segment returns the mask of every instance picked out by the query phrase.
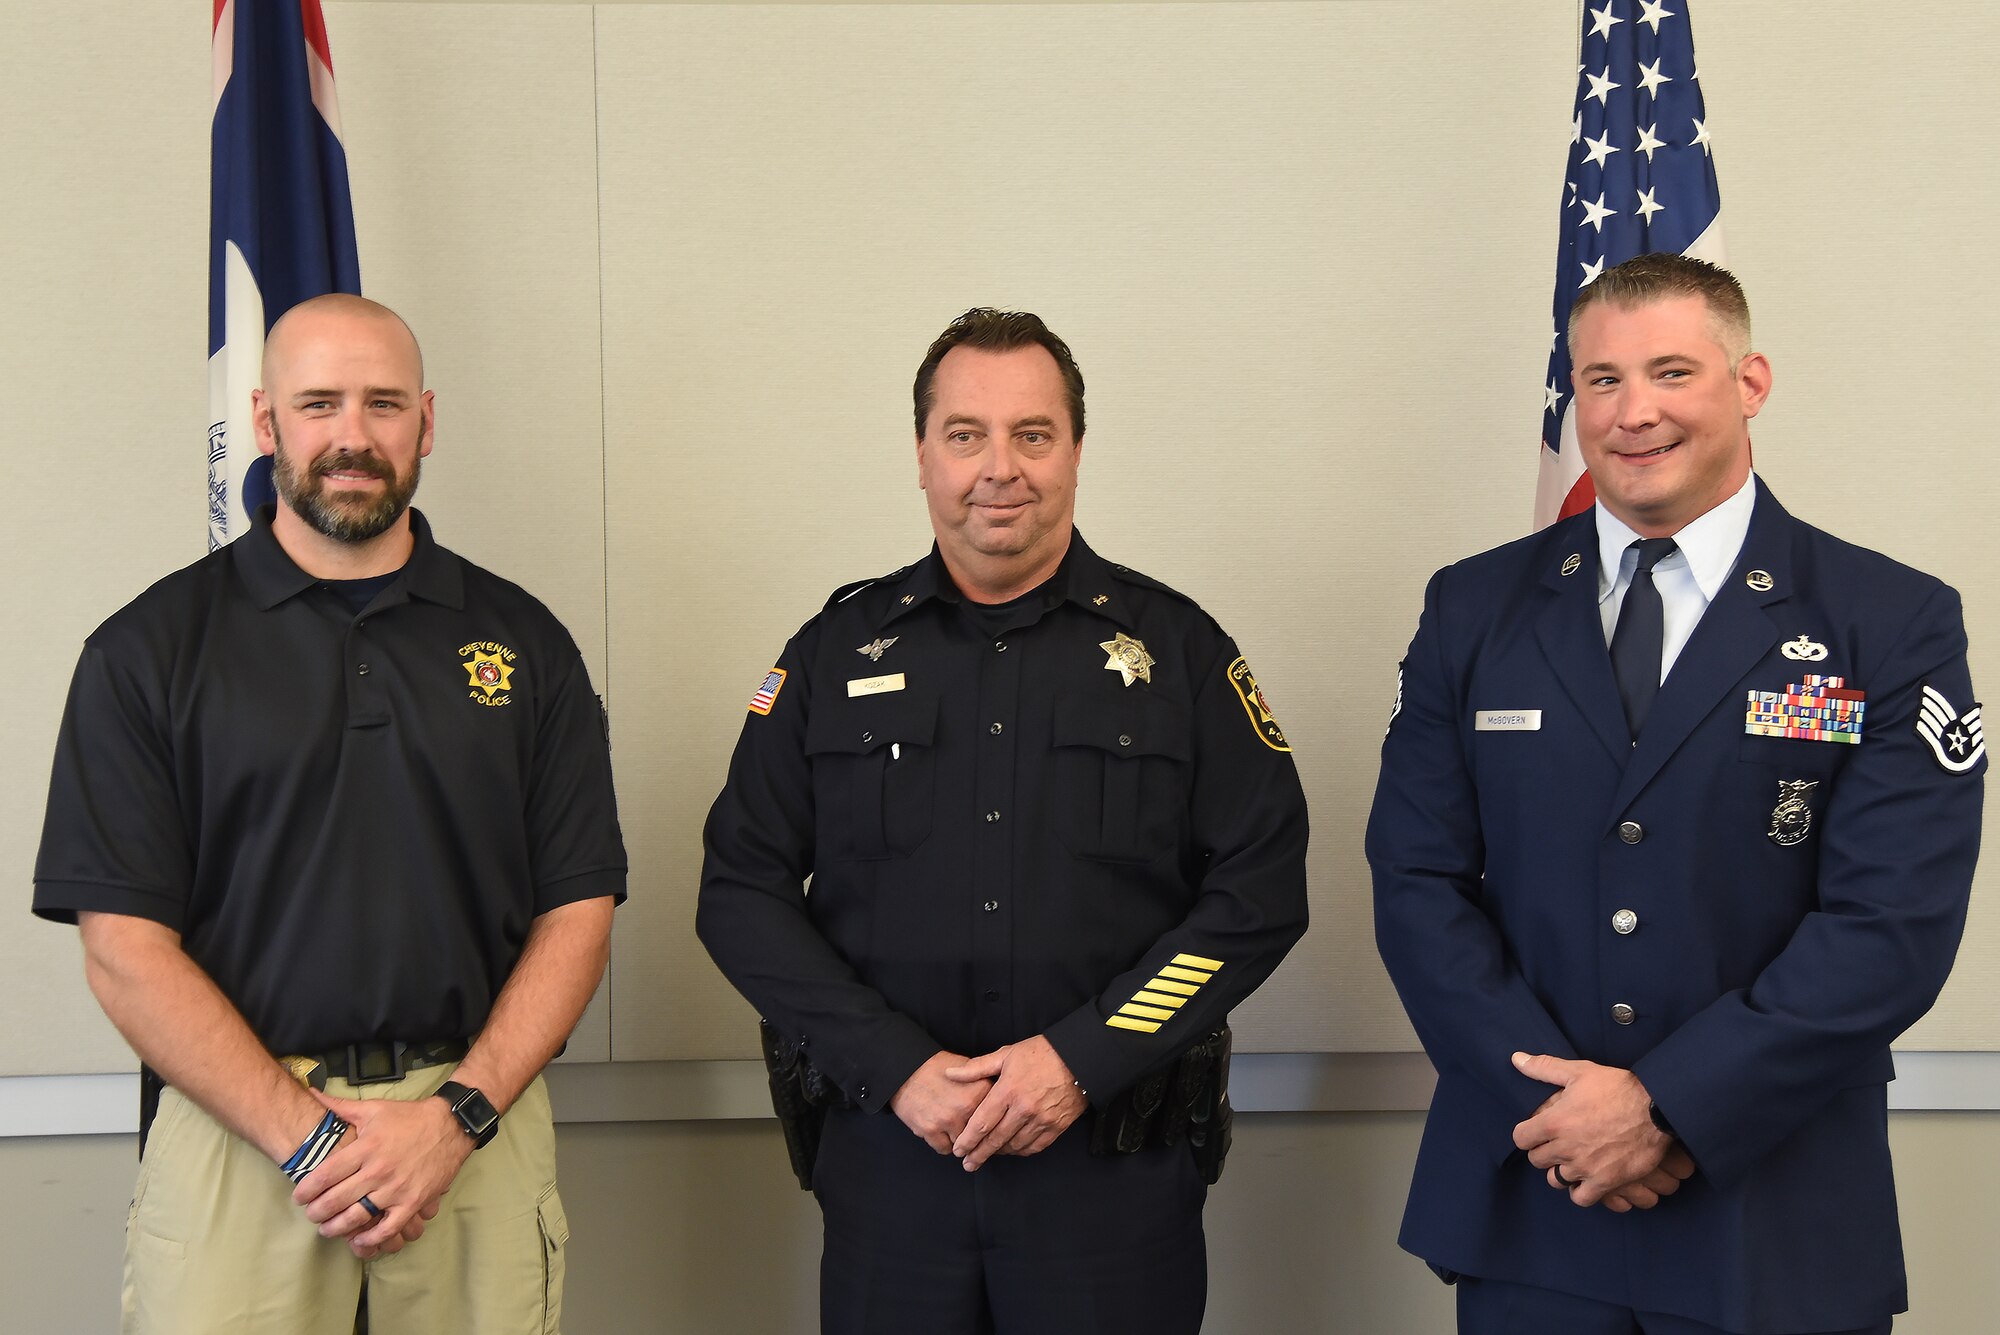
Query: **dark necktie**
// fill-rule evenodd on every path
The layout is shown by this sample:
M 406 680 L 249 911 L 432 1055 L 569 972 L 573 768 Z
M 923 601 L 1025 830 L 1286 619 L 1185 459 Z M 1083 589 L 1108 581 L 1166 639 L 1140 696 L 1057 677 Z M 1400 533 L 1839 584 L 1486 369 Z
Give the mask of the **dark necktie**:
M 1672 538 L 1637 539 L 1629 548 L 1637 552 L 1637 566 L 1621 607 L 1610 646 L 1611 661 L 1631 737 L 1637 740 L 1660 684 L 1664 645 L 1663 604 L 1653 578 L 1653 567 L 1677 549 Z

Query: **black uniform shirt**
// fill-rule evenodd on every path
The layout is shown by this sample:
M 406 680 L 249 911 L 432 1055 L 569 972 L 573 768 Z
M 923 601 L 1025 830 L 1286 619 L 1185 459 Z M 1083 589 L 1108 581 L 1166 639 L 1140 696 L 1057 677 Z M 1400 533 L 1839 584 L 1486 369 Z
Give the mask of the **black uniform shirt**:
M 61 728 L 36 874 L 35 912 L 70 922 L 79 910 L 135 915 L 168 925 L 273 1052 L 315 1051 L 362 1040 L 468 1038 L 479 1031 L 536 915 L 572 900 L 623 895 L 626 870 L 600 707 L 571 636 L 533 596 L 435 545 L 423 516 L 412 512 L 413 550 L 407 565 L 359 614 L 297 567 L 275 541 L 267 506 L 243 538 L 155 585 L 92 634 L 79 661 Z
M 963 601 L 937 553 L 894 576 L 841 591 L 792 640 L 752 705 L 724 788 L 709 817 L 697 929 L 727 976 L 778 1029 L 805 1040 L 817 1064 L 865 1108 L 882 1108 L 917 1067 L 941 1049 L 969 1056 L 1045 1033 L 1095 1102 L 1103 1102 L 1207 1032 L 1268 975 L 1305 929 L 1306 806 L 1289 749 L 1233 642 L 1192 602 L 1142 575 L 1104 562 L 1076 535 L 1058 573 L 1039 590 L 999 611 Z

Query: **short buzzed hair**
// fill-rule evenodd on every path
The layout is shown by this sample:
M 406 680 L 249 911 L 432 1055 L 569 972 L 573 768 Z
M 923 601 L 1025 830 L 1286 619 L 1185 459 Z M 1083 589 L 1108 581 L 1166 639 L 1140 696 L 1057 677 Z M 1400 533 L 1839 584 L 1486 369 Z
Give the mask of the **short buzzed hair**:
M 1732 374 L 1751 347 L 1751 322 L 1747 299 L 1738 278 L 1717 264 L 1679 254 L 1656 252 L 1638 256 L 1607 270 L 1578 293 L 1568 316 L 1567 337 L 1572 360 L 1575 354 L 1575 334 L 1581 314 L 1592 305 L 1608 305 L 1627 310 L 1665 300 L 1692 296 L 1701 298 L 1707 306 L 1718 343 L 1726 353 Z
M 1043 347 L 1053 358 L 1063 379 L 1074 440 L 1082 440 L 1085 431 L 1084 380 L 1066 343 L 1032 313 L 1003 311 L 992 308 L 973 308 L 956 318 L 931 345 L 916 374 L 913 389 L 916 435 L 921 440 L 934 402 L 933 383 L 937 368 L 947 353 L 959 345 L 1002 353 L 1031 345 Z
M 305 299 L 288 308 L 272 325 L 267 335 L 260 376 L 265 388 L 269 389 L 272 345 L 279 333 L 279 327 L 295 313 L 321 310 L 338 311 L 391 321 L 400 326 L 409 337 L 416 354 L 419 387 L 424 384 L 424 366 L 421 346 L 409 324 L 400 314 L 383 304 L 357 294 L 334 292 Z

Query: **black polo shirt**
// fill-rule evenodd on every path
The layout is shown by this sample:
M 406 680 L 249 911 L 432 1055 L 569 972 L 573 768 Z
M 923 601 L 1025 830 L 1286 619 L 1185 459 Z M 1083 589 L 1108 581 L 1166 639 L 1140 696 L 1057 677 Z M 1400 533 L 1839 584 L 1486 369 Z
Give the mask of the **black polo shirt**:
M 917 1066 L 941 1049 L 973 1056 L 1042 1032 L 1097 1103 L 1115 1094 L 1213 1028 L 1267 976 L 1305 929 L 1306 805 L 1290 751 L 1233 642 L 1191 601 L 1144 576 L 1101 560 L 1077 535 L 1056 575 L 1039 590 L 999 611 L 963 601 L 937 554 L 881 580 L 843 590 L 790 641 L 753 701 L 726 782 L 708 820 L 697 930 L 726 975 L 780 1030 L 805 1039 L 817 1063 L 865 1108 L 882 1108 Z
M 600 706 L 571 636 L 535 597 L 434 544 L 427 521 L 412 511 L 413 551 L 406 566 L 359 614 L 289 560 L 272 533 L 268 506 L 243 538 L 159 582 L 101 626 L 84 645 L 60 730 L 36 875 L 35 913 L 71 923 L 80 909 L 132 915 L 166 924 L 274 1052 L 315 1051 L 359 1040 L 470 1038 L 480 1030 L 536 915 L 569 901 L 624 894 L 626 868 Z

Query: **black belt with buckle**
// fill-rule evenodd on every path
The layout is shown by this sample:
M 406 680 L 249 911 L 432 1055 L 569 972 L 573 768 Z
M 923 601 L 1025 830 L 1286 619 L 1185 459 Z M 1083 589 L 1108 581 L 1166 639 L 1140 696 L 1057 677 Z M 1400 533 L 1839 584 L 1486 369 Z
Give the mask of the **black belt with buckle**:
M 442 1040 L 430 1042 L 408 1043 L 397 1041 L 360 1043 L 310 1055 L 324 1068 L 327 1077 L 347 1080 L 350 1084 L 363 1085 L 393 1081 L 414 1070 L 458 1061 L 465 1056 L 469 1045 L 465 1040 Z

